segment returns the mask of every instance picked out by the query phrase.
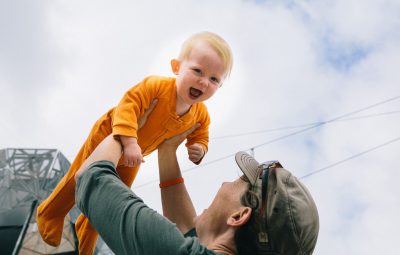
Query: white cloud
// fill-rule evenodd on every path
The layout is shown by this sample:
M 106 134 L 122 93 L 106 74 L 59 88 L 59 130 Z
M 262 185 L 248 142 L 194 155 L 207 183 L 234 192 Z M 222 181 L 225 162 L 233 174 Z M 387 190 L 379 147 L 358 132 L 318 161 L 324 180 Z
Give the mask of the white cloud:
M 0 33 L 7 36 L 0 43 L 0 110 L 1 122 L 0 147 L 40 147 L 59 148 L 72 160 L 96 119 L 108 109 L 116 104 L 128 88 L 149 74 L 171 75 L 168 61 L 176 55 L 182 40 L 198 30 L 210 30 L 219 33 L 231 44 L 235 58 L 232 76 L 208 103 L 212 119 L 211 137 L 214 137 L 328 120 L 400 94 L 400 62 L 400 27 L 398 15 L 400 7 L 397 1 L 229 1 L 176 1 L 121 1 L 112 4 L 106 1 L 57 1 L 34 3 L 30 1 L 1 3 L 0 12 Z M 400 142 L 396 142 L 302 180 L 310 189 L 317 203 L 321 219 L 321 229 L 316 254 L 398 254 L 395 231 L 400 225 L 396 218 L 400 211 L 397 163 Z M 334 123 L 255 148 L 258 161 L 278 159 L 297 175 L 301 176 L 390 140 L 398 136 L 399 119 L 397 114 Z M 185 173 L 186 182 L 199 212 L 208 205 L 222 181 L 237 179 L 238 170 L 232 157 Z M 209 153 L 204 163 L 271 141 L 296 130 L 281 130 L 231 138 L 211 140 Z M 139 185 L 157 178 L 156 154 L 152 154 L 142 168 L 135 184 Z M 151 206 L 161 211 L 157 183 L 155 182 L 137 190 Z M 361 113 L 356 116 L 399 110 L 398 100 Z M 182 147 L 179 154 L 182 169 L 192 168 Z M 352 53 L 363 55 L 353 61 Z M 341 61 L 347 61 L 344 69 L 340 66 Z

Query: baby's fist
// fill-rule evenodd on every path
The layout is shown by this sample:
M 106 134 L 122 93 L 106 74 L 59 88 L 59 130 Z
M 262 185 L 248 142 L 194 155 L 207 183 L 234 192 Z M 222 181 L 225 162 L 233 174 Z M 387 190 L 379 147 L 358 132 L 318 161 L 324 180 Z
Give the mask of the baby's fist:
M 196 143 L 187 147 L 188 151 L 189 158 L 193 163 L 198 164 L 204 156 L 205 154 L 205 150 L 203 146 L 200 144 Z

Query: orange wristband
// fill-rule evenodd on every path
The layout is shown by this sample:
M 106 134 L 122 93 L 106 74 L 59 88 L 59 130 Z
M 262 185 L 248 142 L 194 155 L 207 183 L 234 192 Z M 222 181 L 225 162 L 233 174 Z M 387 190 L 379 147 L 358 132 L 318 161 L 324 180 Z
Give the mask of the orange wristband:
M 182 177 L 178 177 L 178 178 L 166 181 L 164 181 L 160 182 L 159 186 L 160 188 L 164 188 L 176 185 L 182 183 L 184 183 L 184 179 Z

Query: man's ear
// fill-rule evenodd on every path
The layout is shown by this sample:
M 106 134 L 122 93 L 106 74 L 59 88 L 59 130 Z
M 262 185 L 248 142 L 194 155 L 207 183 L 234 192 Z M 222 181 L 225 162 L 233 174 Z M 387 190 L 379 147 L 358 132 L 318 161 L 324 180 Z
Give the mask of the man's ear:
M 172 59 L 170 63 L 171 63 L 171 67 L 172 71 L 175 75 L 178 75 L 179 74 L 180 62 L 180 61 L 176 59 Z
M 227 223 L 230 226 L 234 227 L 238 227 L 242 226 L 248 222 L 248 221 L 251 217 L 252 209 L 249 207 L 242 207 L 240 210 L 234 213 L 228 218 Z

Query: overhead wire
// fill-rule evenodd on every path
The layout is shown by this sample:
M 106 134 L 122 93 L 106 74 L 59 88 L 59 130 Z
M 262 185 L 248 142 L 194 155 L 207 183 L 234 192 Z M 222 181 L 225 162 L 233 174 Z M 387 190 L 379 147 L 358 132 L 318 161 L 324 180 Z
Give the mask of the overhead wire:
M 261 147 L 284 139 L 304 132 L 333 122 L 341 120 L 342 121 L 347 117 L 370 109 L 396 100 L 400 99 L 400 96 L 396 96 L 387 99 L 359 109 L 353 111 L 348 113 L 337 116 L 326 121 L 315 122 L 315 124 L 294 132 L 272 139 L 268 141 L 249 148 L 244 150 L 246 151 Z M 205 166 L 233 157 L 237 153 L 233 153 L 207 162 L 205 162 L 201 165 L 189 168 L 180 172 L 186 173 Z M 366 153 L 377 149 L 388 144 L 388 143 L 392 143 L 396 141 L 400 138 L 395 139 L 390 141 L 363 152 L 359 153 L 348 158 L 343 160 L 345 161 L 362 155 Z M 148 185 L 156 182 L 159 180 L 152 180 L 147 182 L 133 187 L 133 188 L 137 189 Z M 329 166 L 329 168 L 341 163 L 343 161 L 342 159 L 339 163 L 335 163 Z M 322 169 L 315 170 L 320 172 L 324 170 L 326 167 Z M 397 112 L 396 110 L 391 113 Z
M 286 126 L 280 127 L 261 130 L 248 132 L 234 134 L 228 135 L 218 136 L 214 137 L 210 137 L 210 140 L 215 140 L 245 136 L 263 133 L 267 133 L 272 132 L 286 130 L 291 129 L 295 129 L 303 127 L 307 127 L 323 123 L 323 121 L 319 121 L 321 122 L 315 122 L 303 124 L 292 126 Z M 400 110 L 396 111 L 382 112 L 379 113 L 366 115 L 355 117 L 350 118 L 346 118 L 335 121 L 336 122 L 343 122 L 370 118 L 389 115 L 395 114 L 399 114 Z
M 397 137 L 393 139 L 363 151 L 355 154 L 344 159 L 335 162 L 327 166 L 320 168 L 302 176 L 297 179 L 304 179 L 314 175 L 322 172 L 353 159 L 359 157 L 368 153 L 376 150 L 389 145 L 396 142 L 400 141 L 400 137 Z M 159 180 L 152 180 L 147 182 L 140 185 L 134 187 L 135 189 L 143 187 L 156 182 Z M 188 171 L 186 170 L 187 171 L 182 171 L 182 173 Z M 230 154 L 229 157 L 231 156 Z
M 360 112 L 365 111 L 383 104 L 385 104 L 392 101 L 400 99 L 400 96 L 396 96 L 373 104 L 356 110 L 339 116 L 333 118 L 326 121 L 318 122 L 316 124 L 299 130 L 270 140 L 266 142 L 253 146 L 247 149 L 243 149 L 246 151 L 264 146 L 284 139 L 304 132 L 333 122 L 355 114 Z M 223 160 L 227 158 L 232 157 L 236 154 L 234 153 L 203 163 L 202 165 L 201 165 L 184 170 L 183 173 L 191 171 L 200 167 L 203 167 L 207 165 L 212 164 L 221 160 Z
M 378 106 L 395 100 L 400 99 L 400 96 L 397 96 L 381 101 L 377 103 L 367 106 L 351 112 L 338 116 L 326 121 L 321 122 L 317 124 L 300 130 L 277 138 L 255 146 L 251 148 L 257 148 L 286 138 L 289 137 L 299 134 L 314 128 L 319 127 L 324 125 L 344 118 L 355 114 L 361 112 L 365 111 Z
M 365 154 L 383 147 L 398 141 L 400 140 L 400 137 L 398 137 L 378 145 L 371 148 L 358 153 L 346 158 L 336 162 L 329 165 L 313 171 L 307 174 L 300 177 L 298 178 L 300 179 L 304 179 L 316 174 L 327 170 L 333 167 L 343 163 L 350 160 L 361 156 Z

